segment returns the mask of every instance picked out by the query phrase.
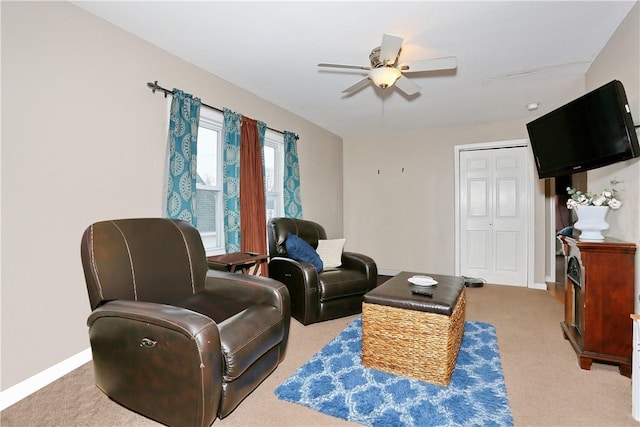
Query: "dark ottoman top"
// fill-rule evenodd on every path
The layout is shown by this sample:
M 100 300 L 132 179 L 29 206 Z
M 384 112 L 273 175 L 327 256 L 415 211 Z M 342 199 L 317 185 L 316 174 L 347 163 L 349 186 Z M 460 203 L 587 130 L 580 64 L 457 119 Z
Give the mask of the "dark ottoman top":
M 364 302 L 418 311 L 427 312 L 451 316 L 456 303 L 464 287 L 464 278 L 457 276 L 449 276 L 426 273 L 402 272 L 364 295 Z M 407 280 L 414 275 L 428 275 L 438 282 L 436 286 L 415 286 Z M 422 290 L 433 293 L 433 297 L 412 294 L 412 290 Z

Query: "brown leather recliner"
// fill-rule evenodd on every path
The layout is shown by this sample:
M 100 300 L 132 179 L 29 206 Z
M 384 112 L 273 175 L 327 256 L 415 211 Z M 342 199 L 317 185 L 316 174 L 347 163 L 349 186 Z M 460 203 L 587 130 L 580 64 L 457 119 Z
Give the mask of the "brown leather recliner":
M 210 426 L 218 416 L 224 418 L 276 368 L 285 355 L 290 326 L 290 303 L 288 290 L 283 284 L 271 279 L 209 270 L 199 232 L 187 222 L 160 218 L 103 221 L 93 224 L 83 233 L 81 255 L 92 312 L 88 322 L 96 385 L 114 401 L 145 416 L 170 426 Z
M 377 283 L 377 266 L 373 259 L 365 255 L 353 252 L 342 252 L 342 266 L 325 270 L 319 273 L 313 265 L 307 262 L 296 261 L 288 256 L 285 242 L 289 233 L 295 234 L 316 249 L 318 245 L 318 240 L 327 239 L 326 232 L 320 224 L 306 220 L 286 218 L 273 218 L 268 223 L 269 267 L 269 276 L 285 284 L 289 290 L 291 301 L 291 315 L 304 325 L 359 313 L 362 311 L 362 302 L 364 294 L 375 287 Z

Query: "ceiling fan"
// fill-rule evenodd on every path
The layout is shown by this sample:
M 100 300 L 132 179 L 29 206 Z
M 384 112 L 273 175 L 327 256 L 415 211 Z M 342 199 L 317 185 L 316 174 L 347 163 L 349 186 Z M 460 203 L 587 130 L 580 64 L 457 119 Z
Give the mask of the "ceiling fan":
M 371 67 L 364 66 L 328 63 L 318 63 L 319 67 L 355 69 L 368 71 L 368 76 L 342 91 L 344 93 L 353 93 L 363 88 L 371 82 L 376 86 L 385 89 L 394 85 L 403 92 L 410 96 L 420 92 L 421 88 L 402 74 L 430 71 L 453 69 L 457 68 L 457 60 L 455 56 L 437 58 L 422 60 L 407 64 L 398 63 L 399 56 L 404 38 L 384 33 L 381 46 L 374 48 L 369 56 Z

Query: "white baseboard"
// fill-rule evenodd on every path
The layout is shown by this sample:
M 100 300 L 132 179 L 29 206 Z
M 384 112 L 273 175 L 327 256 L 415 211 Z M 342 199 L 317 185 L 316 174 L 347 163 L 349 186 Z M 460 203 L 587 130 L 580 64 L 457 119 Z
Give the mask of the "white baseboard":
M 400 270 L 396 270 L 380 269 L 379 271 L 378 269 L 378 274 L 381 275 L 390 276 L 394 276 L 400 273 L 401 272 Z
M 92 360 L 91 348 L 87 348 L 79 353 L 49 368 L 7 389 L 0 392 L 0 411 L 5 409 L 21 400 L 84 364 Z
M 547 290 L 547 287 L 545 283 L 536 283 L 534 282 L 530 288 L 531 289 L 543 290 Z

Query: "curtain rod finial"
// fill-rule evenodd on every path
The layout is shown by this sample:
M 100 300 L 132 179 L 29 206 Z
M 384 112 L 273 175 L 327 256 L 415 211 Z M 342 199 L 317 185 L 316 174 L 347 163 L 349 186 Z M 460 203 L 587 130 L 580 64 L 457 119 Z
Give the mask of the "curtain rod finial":
M 156 91 L 159 87 L 157 83 L 158 83 L 157 79 L 154 83 L 149 83 L 148 81 L 147 86 L 153 91 L 151 92 L 155 94 Z

